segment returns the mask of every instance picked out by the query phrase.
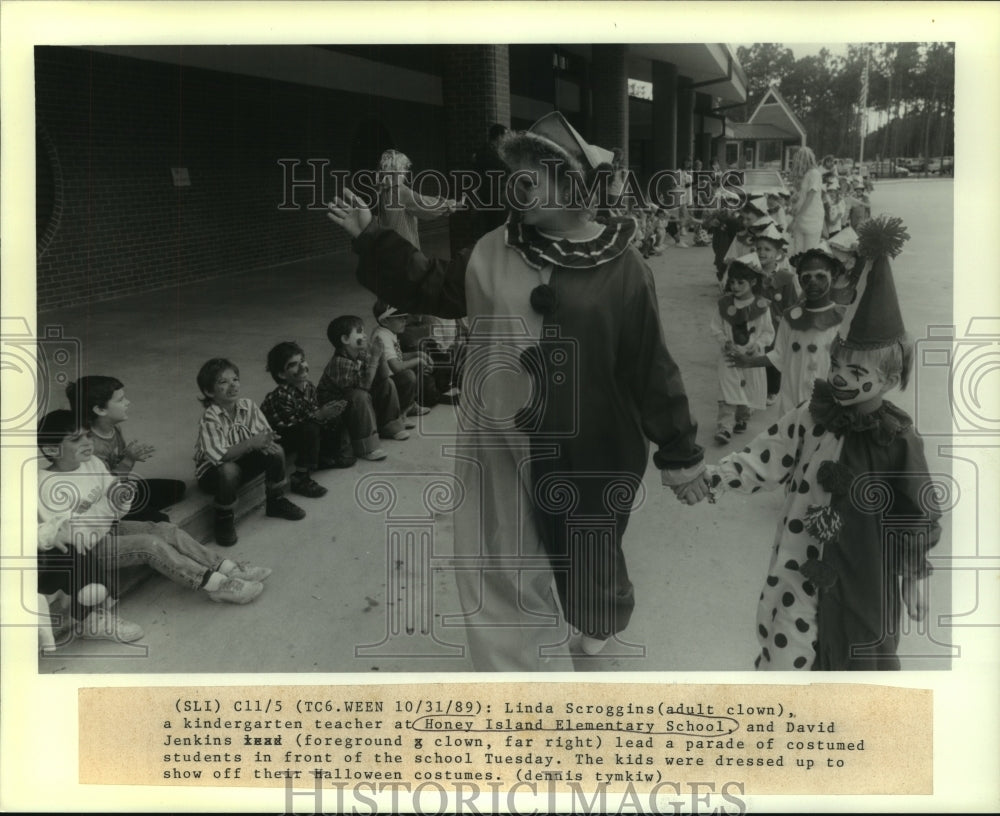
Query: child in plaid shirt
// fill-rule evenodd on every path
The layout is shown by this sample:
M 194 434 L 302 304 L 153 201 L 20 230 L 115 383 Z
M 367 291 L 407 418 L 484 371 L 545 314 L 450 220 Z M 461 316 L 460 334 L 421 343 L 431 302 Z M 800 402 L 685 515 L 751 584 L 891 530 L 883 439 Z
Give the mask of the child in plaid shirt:
M 316 387 L 309 379 L 309 367 L 302 349 L 296 342 L 281 342 L 268 352 L 266 369 L 279 386 L 267 394 L 261 405 L 261 409 L 270 426 L 280 435 L 281 444 L 286 453 L 295 452 L 295 470 L 290 479 L 291 492 L 313 498 L 325 495 L 328 491 L 311 478 L 310 473 L 321 469 L 350 467 L 357 461 L 351 453 L 343 416 L 347 403 L 343 400 L 334 400 L 319 406 Z
M 277 437 L 257 405 L 250 399 L 240 397 L 239 368 L 226 358 L 214 358 L 204 363 L 196 377 L 205 411 L 200 422 L 195 454 L 196 476 L 199 487 L 214 496 L 216 501 L 215 540 L 220 546 L 232 546 L 238 541 L 233 518 L 239 486 L 262 472 L 266 475 L 266 516 L 300 521 L 306 512 L 283 496 L 287 484 L 284 452 L 276 442 Z
M 363 322 L 358 316 L 344 315 L 334 319 L 328 326 L 327 335 L 335 350 L 320 379 L 317 390 L 318 403 L 325 404 L 334 400 L 344 400 L 347 404 L 344 415 L 354 453 L 372 462 L 386 458 L 387 454 L 379 445 L 379 432 L 376 419 L 376 402 L 381 403 L 379 413 L 384 416 L 399 416 L 398 394 L 390 377 L 373 386 L 383 352 L 381 347 L 375 360 L 369 349 Z

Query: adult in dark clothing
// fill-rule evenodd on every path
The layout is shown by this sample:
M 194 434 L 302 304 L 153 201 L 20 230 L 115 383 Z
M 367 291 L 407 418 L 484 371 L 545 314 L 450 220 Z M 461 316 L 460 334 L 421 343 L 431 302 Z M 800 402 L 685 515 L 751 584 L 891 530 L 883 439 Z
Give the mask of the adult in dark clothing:
M 368 214 L 357 201 L 331 203 L 330 217 L 353 236 L 361 283 L 404 310 L 471 319 L 459 421 L 456 472 L 468 495 L 455 515 L 456 575 L 473 661 L 479 670 L 535 670 L 545 668 L 545 656 L 564 656 L 566 642 L 542 622 L 560 612 L 583 635 L 582 650 L 594 655 L 629 623 L 635 600 L 620 542 L 649 461 L 648 439 L 659 447 L 653 456 L 665 483 L 684 501 L 692 504 L 707 494 L 705 471 L 680 374 L 664 343 L 651 272 L 631 244 L 636 222 L 626 218 L 596 224 L 585 207 L 571 200 L 553 167 L 540 164 L 550 158 L 561 168 L 591 171 L 610 162 L 611 153 L 587 144 L 559 114 L 549 114 L 527 133 L 513 134 L 502 143 L 501 152 L 512 170 L 537 171 L 517 193 L 524 210 L 448 263 L 427 258 L 393 234 L 370 225 Z M 550 589 L 554 577 L 561 606 L 556 606 Z M 558 205 L 544 207 L 551 193 Z M 509 365 L 512 350 L 520 366 Z

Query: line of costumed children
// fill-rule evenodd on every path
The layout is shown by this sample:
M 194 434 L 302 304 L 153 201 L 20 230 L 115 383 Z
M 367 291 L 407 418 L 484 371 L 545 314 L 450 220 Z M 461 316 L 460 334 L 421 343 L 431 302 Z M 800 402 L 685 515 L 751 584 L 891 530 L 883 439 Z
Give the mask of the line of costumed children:
M 856 297 L 843 318 L 826 330 L 834 331 L 827 372 L 813 379 L 810 399 L 793 407 L 748 445 L 711 466 L 713 490 L 751 493 L 782 487 L 786 495 L 756 616 L 759 653 L 754 664 L 761 670 L 899 670 L 898 649 L 902 606 L 913 620 L 921 620 L 927 613 L 927 579 L 932 570 L 926 554 L 940 536 L 936 486 L 929 476 L 921 442 L 908 415 L 883 397 L 889 390 L 907 385 L 912 359 L 912 344 L 906 335 L 890 264 L 908 237 L 899 219 L 882 216 L 859 225 L 856 248 L 860 267 Z M 800 275 L 811 257 L 826 260 L 825 251 L 809 250 L 799 265 Z M 808 305 L 809 283 L 804 283 Z

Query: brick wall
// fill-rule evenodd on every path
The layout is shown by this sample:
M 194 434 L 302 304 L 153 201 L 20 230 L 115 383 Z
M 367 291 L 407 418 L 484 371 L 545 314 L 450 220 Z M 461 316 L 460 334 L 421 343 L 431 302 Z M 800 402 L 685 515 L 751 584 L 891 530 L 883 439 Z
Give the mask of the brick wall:
M 36 116 L 52 149 L 39 152 L 39 162 L 50 162 L 38 176 L 52 202 L 52 217 L 47 219 L 37 266 L 38 311 L 103 300 L 345 250 L 348 241 L 321 213 L 305 209 L 312 196 L 307 189 L 296 194 L 299 211 L 279 211 L 284 194 L 284 172 L 277 159 L 329 159 L 331 169 L 351 167 L 353 141 L 362 121 L 380 121 L 392 144 L 410 155 L 416 168 L 445 168 L 443 111 L 436 107 L 67 48 L 36 48 Z M 174 187 L 170 167 L 188 167 L 191 187 Z M 303 164 L 298 173 L 312 172 Z
M 449 47 L 446 56 L 443 77 L 443 98 L 446 114 L 448 165 L 450 169 L 472 169 L 474 154 L 486 144 L 489 127 L 497 122 L 510 127 L 510 80 L 509 51 L 507 45 L 463 45 Z M 471 243 L 478 235 L 471 213 L 453 215 L 451 226 L 451 247 L 453 254 Z
M 614 44 L 595 44 L 592 49 L 592 60 L 591 73 L 593 85 L 593 132 L 587 135 L 593 142 L 608 149 L 621 148 L 624 154 L 623 161 L 628 165 L 629 129 L 629 112 L 628 79 L 626 67 L 626 49 L 624 45 Z

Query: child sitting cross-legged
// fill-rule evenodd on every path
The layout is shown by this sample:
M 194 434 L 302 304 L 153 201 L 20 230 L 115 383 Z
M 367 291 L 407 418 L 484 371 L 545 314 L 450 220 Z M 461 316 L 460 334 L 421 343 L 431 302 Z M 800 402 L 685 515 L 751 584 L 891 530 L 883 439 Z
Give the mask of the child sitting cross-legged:
M 219 558 L 177 526 L 167 522 L 128 521 L 121 518 L 128 512 L 135 490 L 129 480 L 113 476 L 95 455 L 91 435 L 72 411 L 59 410 L 44 416 L 38 428 L 38 445 L 50 465 L 39 468 L 38 537 L 42 575 L 61 567 L 69 567 L 64 586 L 54 587 L 50 581 L 40 581 L 40 591 L 48 593 L 60 587 L 80 604 L 88 605 L 81 585 L 88 568 L 95 568 L 102 585 L 115 584 L 115 571 L 123 567 L 147 565 L 179 585 L 205 592 L 212 601 L 242 604 L 252 601 L 263 589 L 261 582 L 271 574 L 270 569 Z M 125 640 L 139 639 L 143 633 L 133 624 L 107 626 L 113 616 L 103 613 L 96 621 L 85 618 L 85 636 Z
M 196 378 L 205 410 L 200 421 L 195 453 L 196 475 L 199 487 L 215 497 L 215 542 L 221 546 L 233 546 L 238 540 L 235 528 L 234 513 L 239 487 L 245 482 L 263 472 L 266 478 L 266 516 L 300 521 L 306 512 L 283 496 L 287 484 L 284 452 L 277 442 L 277 437 L 257 405 L 250 399 L 240 397 L 239 368 L 226 358 L 213 358 L 204 363 Z
M 315 498 L 326 494 L 327 490 L 312 479 L 310 473 L 320 469 L 350 467 L 357 461 L 351 452 L 343 415 L 347 405 L 345 400 L 333 400 L 320 406 L 318 402 L 316 388 L 309 379 L 309 367 L 302 348 L 294 342 L 281 342 L 272 348 L 267 355 L 267 370 L 277 384 L 277 388 L 268 393 L 261 405 L 261 409 L 270 426 L 279 433 L 282 448 L 295 454 L 295 469 L 290 479 L 290 488 L 293 493 Z

